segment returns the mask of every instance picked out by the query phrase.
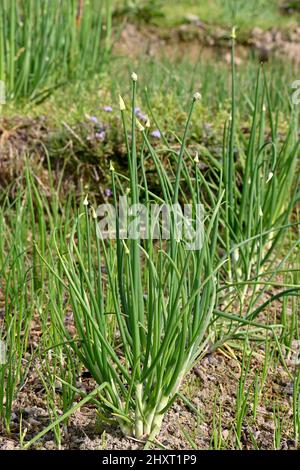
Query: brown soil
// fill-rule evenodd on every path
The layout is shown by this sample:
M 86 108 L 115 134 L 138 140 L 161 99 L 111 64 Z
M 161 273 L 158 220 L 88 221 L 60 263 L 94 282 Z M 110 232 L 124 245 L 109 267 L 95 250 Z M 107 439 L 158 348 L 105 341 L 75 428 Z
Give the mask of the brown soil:
M 144 26 L 131 23 L 125 25 L 115 43 L 114 51 L 117 55 L 136 58 L 145 55 L 156 57 L 166 57 L 173 60 L 184 57 L 189 60 L 194 61 L 198 59 L 199 55 L 210 58 L 221 52 L 226 57 L 229 44 L 229 36 L 228 31 L 216 26 L 213 28 L 199 21 L 195 20 L 194 21 L 172 29 L 165 29 L 152 26 Z M 249 50 L 252 49 L 262 60 L 266 60 L 273 55 L 286 58 L 296 62 L 300 62 L 300 26 L 287 33 L 283 33 L 275 28 L 268 31 L 264 31 L 259 28 L 254 28 L 249 37 L 238 44 L 237 51 L 237 57 L 241 60 L 247 57 Z
M 85 184 L 90 183 L 93 188 L 101 192 L 103 188 L 99 187 L 99 182 L 105 184 L 108 172 L 110 152 L 99 158 L 99 149 L 95 147 L 95 142 L 91 142 L 85 137 L 84 141 L 76 135 L 77 131 L 83 134 L 87 132 L 84 125 L 80 123 L 71 131 L 55 128 L 50 124 L 45 116 L 41 116 L 34 119 L 25 116 L 20 117 L 16 116 L 12 118 L 0 118 L 0 188 L 5 189 L 10 186 L 13 195 L 22 177 L 23 178 L 27 159 L 39 183 L 50 194 L 50 186 L 49 163 L 51 170 L 51 177 L 56 187 L 61 176 L 61 172 L 65 171 L 62 182 L 62 194 L 66 194 L 71 190 L 75 190 L 80 193 Z M 118 143 L 116 142 L 113 150 L 115 155 L 119 154 L 116 150 Z
M 220 434 L 223 441 L 223 447 L 231 449 L 236 448 L 233 425 L 236 421 L 236 397 L 241 368 L 241 355 L 225 347 L 205 357 L 189 375 L 182 388 L 182 392 L 198 411 L 198 415 L 179 399 L 175 403 L 165 417 L 157 445 L 170 449 L 188 449 L 193 448 L 187 434 L 199 449 L 207 449 L 211 447 L 212 438 L 213 420 L 221 420 Z M 249 375 L 246 382 L 245 395 L 250 387 L 249 407 L 244 420 L 242 434 L 242 445 L 244 449 L 253 449 L 252 435 L 260 449 L 273 449 L 275 424 L 273 416 L 274 402 L 279 406 L 282 423 L 282 432 L 281 443 L 282 449 L 294 449 L 292 422 L 292 400 L 293 388 L 287 373 L 281 365 L 271 366 L 259 402 L 256 419 L 253 417 L 252 390 L 255 371 L 262 371 L 264 358 L 264 350 L 254 346 Z M 89 405 L 82 408 L 71 416 L 68 426 L 63 426 L 62 449 L 123 449 L 143 449 L 144 442 L 124 437 L 118 429 L 104 425 L 97 418 L 96 409 Z M 19 436 L 20 416 L 22 411 L 22 429 L 27 429 L 26 442 L 49 424 L 49 416 L 46 404 L 45 392 L 36 372 L 32 369 L 23 388 L 14 404 L 14 410 L 11 430 L 11 434 L 0 433 L 0 450 L 17 449 L 19 445 Z M 33 447 L 42 450 L 57 448 L 51 431 Z M 95 387 L 93 380 L 84 372 L 77 385 L 82 391 L 89 392 Z M 293 364 L 288 362 L 292 372 Z M 214 405 L 217 406 L 214 418 Z M 58 385 L 57 393 L 59 396 L 60 390 Z
M 32 119 L 21 117 L 16 117 L 13 119 L 0 119 L 0 187 L 5 187 L 12 182 L 23 173 L 25 160 L 24 156 L 30 157 L 34 151 L 35 153 L 41 150 L 41 143 L 42 137 L 47 131 L 45 124 L 45 120 L 43 117 L 34 120 Z

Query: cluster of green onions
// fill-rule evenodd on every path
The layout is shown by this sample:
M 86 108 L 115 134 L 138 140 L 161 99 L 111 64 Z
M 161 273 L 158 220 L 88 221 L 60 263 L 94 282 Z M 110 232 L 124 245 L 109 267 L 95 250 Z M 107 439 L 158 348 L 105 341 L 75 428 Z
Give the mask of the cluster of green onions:
M 273 109 L 268 80 L 262 63 L 259 67 L 255 87 L 254 101 L 250 104 L 252 110 L 249 135 L 246 142 L 241 145 L 238 141 L 246 138 L 237 130 L 236 117 L 237 113 L 236 96 L 235 47 L 235 30 L 231 37 L 232 101 L 229 119 L 225 126 L 223 144 L 223 156 L 219 174 L 213 174 L 213 178 L 207 184 L 210 194 L 213 187 L 215 193 L 221 182 L 224 192 L 224 203 L 221 207 L 221 235 L 219 239 L 226 261 L 225 281 L 233 283 L 245 282 L 241 300 L 245 300 L 247 290 L 247 282 L 254 276 L 261 276 L 265 270 L 270 270 L 276 261 L 276 251 L 291 225 L 291 215 L 299 199 L 299 185 L 300 179 L 298 158 L 300 143 L 297 126 L 299 114 L 296 107 L 292 107 L 287 135 L 283 142 L 278 127 L 278 117 Z M 271 136 L 266 137 L 269 127 Z M 214 203 L 212 197 L 209 203 Z
M 106 384 L 100 396 L 105 411 L 103 419 L 110 414 L 115 417 L 124 433 L 138 438 L 147 437 L 151 441 L 159 432 L 164 414 L 171 405 L 185 376 L 204 347 L 207 328 L 211 320 L 216 297 L 216 281 L 214 268 L 220 200 L 211 213 L 209 222 L 205 224 L 205 232 L 202 247 L 196 250 L 187 250 L 184 240 L 177 240 L 175 226 L 176 220 L 171 218 L 170 239 L 142 240 L 140 236 L 125 241 L 121 238 L 118 217 L 116 225 L 116 240 L 105 240 L 97 236 L 97 215 L 86 199 L 73 228 L 66 255 L 58 251 L 60 271 L 48 265 L 51 271 L 68 292 L 78 335 L 78 342 L 72 339 L 65 327 L 56 306 L 57 316 L 61 328 L 77 355 L 100 385 Z M 127 113 L 123 100 L 120 96 L 120 108 L 127 146 L 129 171 L 129 193 L 130 204 L 138 204 L 142 201 L 148 208 L 153 203 L 174 204 L 187 201 L 183 182 L 191 187 L 195 180 L 196 188 L 192 194 L 192 207 L 201 203 L 199 169 L 197 160 L 194 164 L 193 174 L 188 172 L 184 160 L 187 136 L 193 109 L 200 96 L 197 92 L 193 97 L 178 158 L 176 174 L 169 176 L 147 137 L 149 130 L 136 121 L 135 115 L 137 76 L 132 74 L 131 126 L 131 145 L 127 128 Z M 146 149 L 154 162 L 159 179 L 162 197 L 155 196 L 148 188 L 146 172 L 144 162 Z M 111 171 L 114 199 L 116 206 L 118 194 L 125 190 L 120 176 L 111 165 Z M 139 153 L 136 142 L 136 131 L 141 132 L 143 142 Z M 140 180 L 138 166 L 142 169 Z M 151 227 L 151 219 L 146 226 Z
M 24 0 L 2 0 L 0 4 L 0 80 L 5 82 L 7 99 L 13 99 L 26 98 L 39 101 L 46 98 L 55 88 L 77 78 L 83 79 L 92 73 L 99 72 L 108 54 L 110 47 L 111 25 L 111 0 L 91 0 L 87 2 L 54 0 L 48 1 Z
M 71 231 L 69 243 L 56 243 L 57 259 L 50 263 L 41 255 L 55 281 L 67 296 L 72 308 L 77 335 L 74 339 L 64 324 L 63 306 L 51 295 L 52 308 L 59 333 L 101 387 L 97 394 L 102 419 L 111 422 L 112 417 L 117 421 L 124 434 L 153 441 L 159 432 L 164 415 L 172 404 L 186 375 L 209 342 L 208 328 L 220 316 L 238 324 L 260 326 L 252 322 L 271 300 L 255 308 L 255 303 L 260 301 L 263 289 L 257 294 L 260 276 L 268 269 L 271 273 L 276 258 L 274 251 L 290 225 L 290 216 L 298 197 L 296 170 L 299 140 L 296 136 L 296 119 L 292 120 L 286 141 L 282 145 L 278 138 L 266 78 L 261 81 L 261 70 L 258 75 L 251 130 L 246 152 L 236 156 L 236 111 L 234 57 L 234 31 L 232 37 L 232 108 L 229 123 L 225 128 L 223 161 L 218 171 L 213 171 L 209 180 L 200 171 L 198 154 L 193 158 L 187 147 L 187 139 L 193 111 L 200 97 L 198 92 L 193 97 L 178 154 L 172 150 L 163 136 L 166 147 L 164 151 L 170 158 L 162 160 L 148 138 L 150 122 L 143 126 L 135 118 L 137 78 L 136 73 L 131 76 L 132 93 L 130 113 L 120 96 L 120 107 L 128 158 L 129 178 L 122 175 L 110 165 L 114 203 L 116 207 L 119 195 L 127 195 L 131 205 L 145 204 L 148 209 L 154 203 L 172 206 L 189 203 L 195 208 L 201 203 L 205 205 L 203 243 L 198 250 L 188 250 L 185 241 L 177 239 L 175 218 L 171 217 L 170 237 L 166 240 L 140 236 L 125 241 L 121 235 L 120 222 L 116 217 L 115 231 L 116 240 L 107 240 L 99 237 L 97 213 L 87 197 L 81 206 Z M 241 316 L 232 311 L 232 291 L 222 297 L 224 290 L 220 283 L 223 278 L 225 285 L 255 285 L 250 304 L 242 317 L 246 290 L 242 291 Z M 159 196 L 149 189 L 146 159 L 155 166 L 160 189 Z M 270 118 L 271 139 L 265 141 L 266 109 L 267 104 Z M 152 226 L 151 211 L 147 211 L 147 230 Z M 276 297 L 291 294 L 298 289 L 288 289 Z M 137 131 L 140 135 L 141 145 L 137 145 Z M 218 307 L 223 302 L 223 311 Z

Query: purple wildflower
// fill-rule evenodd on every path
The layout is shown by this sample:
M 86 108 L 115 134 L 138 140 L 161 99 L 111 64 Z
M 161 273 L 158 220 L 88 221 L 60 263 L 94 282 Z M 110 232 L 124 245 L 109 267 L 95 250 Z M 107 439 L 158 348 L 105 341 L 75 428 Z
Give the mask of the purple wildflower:
M 159 130 L 157 129 L 156 129 L 152 131 L 151 134 L 152 137 L 159 139 L 161 138 L 161 134 Z
M 140 121 L 147 122 L 148 116 L 143 113 L 139 107 L 136 107 L 134 111 L 135 113 L 135 114 Z
M 103 142 L 105 139 L 105 135 L 106 137 L 105 131 L 100 131 L 102 132 L 98 132 L 95 134 L 95 138 L 100 141 Z
M 148 118 L 147 115 L 143 114 L 144 113 L 139 113 L 137 116 L 140 121 L 147 122 Z
M 111 197 L 113 194 L 112 190 L 108 188 L 104 190 L 104 193 L 106 197 Z
M 114 109 L 110 106 L 106 105 L 107 106 L 103 106 L 102 110 L 106 112 L 112 112 L 113 110 Z
M 90 119 L 90 121 L 96 124 L 98 124 L 98 120 L 96 116 L 91 116 Z

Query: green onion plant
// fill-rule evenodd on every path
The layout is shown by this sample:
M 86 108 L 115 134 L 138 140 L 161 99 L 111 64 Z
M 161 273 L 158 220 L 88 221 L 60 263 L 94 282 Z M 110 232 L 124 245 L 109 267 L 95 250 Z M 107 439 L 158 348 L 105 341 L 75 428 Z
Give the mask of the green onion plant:
M 21 188 L 12 203 L 6 196 L 0 210 L 0 229 L 2 234 L 0 244 L 0 292 L 5 301 L 1 320 L 0 331 L 1 350 L 0 359 L 0 422 L 8 433 L 10 431 L 11 417 L 13 410 L 13 404 L 19 390 L 24 383 L 29 369 L 31 355 L 29 345 L 29 338 L 31 323 L 34 312 L 34 289 L 32 275 L 28 262 L 28 254 L 25 247 L 30 228 L 30 224 L 27 217 L 28 205 L 28 199 Z M 8 217 L 16 212 L 18 213 L 18 217 Z
M 103 403 L 102 419 L 114 417 L 125 435 L 146 438 L 151 442 L 159 432 L 164 415 L 173 402 L 186 374 L 206 344 L 206 332 L 211 320 L 216 299 L 216 280 L 214 266 L 216 251 L 218 216 L 222 194 L 210 214 L 206 214 L 205 229 L 201 247 L 194 250 L 188 249 L 187 241 L 178 237 L 174 212 L 170 218 L 169 238 L 165 240 L 160 233 L 156 240 L 152 239 L 153 216 L 147 211 L 146 231 L 149 237 L 144 237 L 140 229 L 136 237 L 124 239 L 121 231 L 119 215 L 116 219 L 114 240 L 106 240 L 100 237 L 96 211 L 86 198 L 75 221 L 68 246 L 63 253 L 57 245 L 58 265 L 49 264 L 42 256 L 54 278 L 60 282 L 71 303 L 78 339 L 71 338 L 63 323 L 59 311 L 62 306 L 56 304 L 54 309 L 65 338 L 99 385 L 107 383 L 99 398 Z M 152 203 L 175 205 L 180 203 L 185 194 L 185 189 L 182 185 L 182 171 L 185 167 L 184 155 L 191 116 L 200 96 L 197 92 L 192 100 L 177 162 L 174 178 L 167 173 L 162 162 L 148 139 L 148 125 L 144 128 L 135 118 L 137 75 L 132 73 L 132 95 L 130 116 L 128 116 L 123 100 L 120 96 L 120 107 L 127 148 L 130 179 L 122 179 L 111 164 L 111 173 L 115 206 L 119 195 L 127 194 L 131 206 L 143 202 L 149 210 Z M 155 196 L 148 188 L 144 157 L 146 150 L 156 166 L 162 196 Z M 194 169 L 195 190 L 192 196 L 193 211 L 201 202 L 199 169 L 196 163 Z M 141 132 L 142 144 L 139 150 L 136 141 L 136 131 Z M 108 310 L 107 300 L 109 296 L 111 300 Z M 130 122 L 130 133 L 128 129 L 128 118 Z M 124 183 L 130 186 L 124 190 Z
M 234 48 L 235 44 L 235 34 L 233 30 L 231 59 L 232 75 L 232 104 L 230 118 L 224 132 L 224 143 L 222 176 L 225 193 L 225 202 L 221 217 L 224 233 L 221 240 L 227 260 L 226 280 L 235 283 L 244 282 L 240 297 L 243 306 L 249 286 L 248 281 L 271 269 L 278 270 L 277 262 L 278 247 L 284 242 L 287 231 L 292 222 L 291 217 L 299 199 L 299 153 L 300 141 L 297 130 L 298 114 L 296 107 L 291 109 L 287 133 L 284 139 L 279 135 L 277 118 L 273 110 L 268 81 L 263 64 L 259 68 L 256 82 L 250 131 L 247 137 L 237 131 L 236 81 Z M 299 242 L 294 245 L 296 251 Z
M 63 1 L 59 0 L 2 0 L 0 4 L 0 80 L 5 81 L 7 99 L 14 99 L 25 98 L 40 101 L 46 98 L 55 88 L 75 79 L 84 79 L 91 74 L 99 72 L 110 51 L 111 23 L 112 8 L 110 0 L 91 0 L 82 2 L 78 0 Z

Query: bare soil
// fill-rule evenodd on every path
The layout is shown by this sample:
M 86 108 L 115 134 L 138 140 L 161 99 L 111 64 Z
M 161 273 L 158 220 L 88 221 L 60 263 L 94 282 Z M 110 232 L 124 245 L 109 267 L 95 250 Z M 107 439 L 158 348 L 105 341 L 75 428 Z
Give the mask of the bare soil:
M 212 440 L 213 419 L 221 421 L 220 433 L 223 441 L 223 447 L 235 448 L 235 440 L 233 426 L 236 421 L 236 396 L 241 367 L 240 368 L 241 356 L 224 349 L 219 349 L 202 360 L 187 377 L 181 391 L 198 411 L 197 414 L 178 398 L 164 419 L 162 429 L 158 439 L 158 448 L 164 447 L 168 449 L 190 449 L 192 446 L 187 434 L 198 449 L 210 449 Z M 282 436 L 281 441 L 282 449 L 294 449 L 292 422 L 292 400 L 293 388 L 288 375 L 280 363 L 275 368 L 274 364 L 269 370 L 266 382 L 261 394 L 256 418 L 253 417 L 253 407 L 250 400 L 243 426 L 242 443 L 244 449 L 253 449 L 252 435 L 260 449 L 268 449 L 273 448 L 275 426 L 273 417 L 274 403 L 278 404 L 282 421 Z M 63 426 L 62 449 L 143 449 L 144 442 L 124 437 L 118 429 L 101 423 L 94 406 L 86 405 L 72 415 L 67 426 Z M 0 450 L 17 449 L 19 445 L 19 437 L 20 417 L 22 413 L 22 429 L 27 429 L 26 440 L 32 438 L 49 424 L 49 414 L 47 409 L 45 392 L 36 372 L 32 369 L 24 386 L 15 402 L 10 436 L 2 430 L 0 434 Z M 264 350 L 254 346 L 250 371 L 245 390 L 245 395 L 250 387 L 250 398 L 255 372 L 263 368 Z M 32 448 L 39 449 L 54 449 L 58 448 L 51 431 Z M 78 381 L 78 387 L 87 392 L 93 390 L 95 384 L 86 372 Z M 58 397 L 60 392 L 58 387 Z
M 207 25 L 198 19 L 175 28 L 165 29 L 153 26 L 145 26 L 132 23 L 126 24 L 116 38 L 114 49 L 116 55 L 127 57 L 139 57 L 144 55 L 158 58 L 165 57 L 175 60 L 181 57 L 194 61 L 200 56 L 211 58 L 221 53 L 226 61 L 229 44 L 229 31 L 216 26 Z M 275 28 L 265 31 L 257 27 L 253 29 L 249 37 L 237 42 L 237 56 L 240 61 L 246 58 L 250 50 L 254 51 L 260 60 L 266 61 L 271 56 L 283 57 L 296 63 L 300 62 L 300 25 L 286 34 Z

